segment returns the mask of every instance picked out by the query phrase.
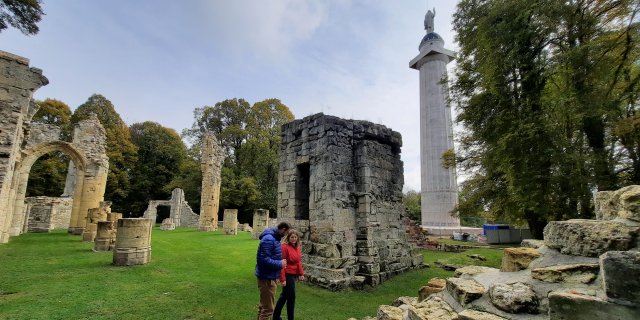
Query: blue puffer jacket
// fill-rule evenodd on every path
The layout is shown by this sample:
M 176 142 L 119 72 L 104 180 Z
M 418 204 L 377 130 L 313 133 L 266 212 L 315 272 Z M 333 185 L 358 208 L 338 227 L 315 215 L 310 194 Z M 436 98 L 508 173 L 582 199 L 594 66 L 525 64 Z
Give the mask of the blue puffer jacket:
M 275 280 L 279 278 L 281 267 L 282 269 L 282 253 L 280 239 L 282 238 L 275 228 L 266 228 L 259 237 L 260 243 L 257 251 L 256 275 L 259 279 Z

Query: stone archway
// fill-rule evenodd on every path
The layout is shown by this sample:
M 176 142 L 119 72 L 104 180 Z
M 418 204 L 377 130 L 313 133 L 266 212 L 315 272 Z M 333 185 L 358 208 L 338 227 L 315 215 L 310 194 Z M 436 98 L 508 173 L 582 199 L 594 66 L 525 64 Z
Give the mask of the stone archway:
M 83 188 L 85 180 L 85 174 L 87 166 L 87 158 L 72 143 L 60 141 L 51 141 L 32 146 L 22 151 L 22 161 L 17 163 L 14 174 L 12 184 L 13 196 L 13 206 L 9 208 L 8 213 L 11 218 L 11 226 L 8 233 L 11 236 L 19 235 L 22 231 L 22 227 L 26 216 L 25 208 L 25 198 L 29 175 L 32 167 L 36 160 L 47 153 L 54 151 L 60 151 L 69 157 L 75 166 L 76 170 L 74 194 L 70 224 L 70 228 L 84 227 L 84 220 L 86 220 L 87 204 L 83 199 L 86 193 Z

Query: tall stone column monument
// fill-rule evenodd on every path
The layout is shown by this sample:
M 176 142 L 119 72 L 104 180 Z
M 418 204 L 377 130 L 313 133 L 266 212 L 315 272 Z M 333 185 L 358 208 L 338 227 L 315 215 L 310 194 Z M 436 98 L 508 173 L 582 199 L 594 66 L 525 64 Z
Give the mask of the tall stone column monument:
M 440 234 L 451 233 L 460 227 L 459 219 L 451 216 L 451 212 L 458 203 L 457 182 L 455 168 L 447 168 L 443 166 L 442 155 L 449 150 L 453 150 L 453 134 L 451 114 L 451 110 L 447 102 L 448 90 L 446 82 L 447 72 L 446 66 L 449 62 L 454 60 L 454 52 L 444 48 L 444 40 L 434 30 L 435 9 L 426 13 L 424 24 L 426 33 L 419 46 L 419 54 L 410 61 L 410 67 L 419 71 L 420 103 L 421 187 L 421 225 L 433 233 Z
M 213 133 L 207 132 L 203 137 L 202 153 L 201 160 L 202 179 L 201 200 L 201 205 L 199 223 L 199 230 L 204 231 L 212 231 L 217 230 L 220 195 L 221 179 L 221 169 L 223 158 L 223 150 Z

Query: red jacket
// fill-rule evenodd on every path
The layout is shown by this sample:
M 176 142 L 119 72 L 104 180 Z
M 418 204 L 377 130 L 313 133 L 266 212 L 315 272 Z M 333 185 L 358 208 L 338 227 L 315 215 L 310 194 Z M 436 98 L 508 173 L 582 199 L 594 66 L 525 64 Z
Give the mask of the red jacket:
M 300 276 L 305 274 L 304 273 L 301 259 L 302 257 L 301 247 L 299 245 L 297 248 L 285 242 L 282 246 L 282 258 L 287 260 L 287 267 L 281 270 L 280 278 L 281 282 L 286 281 L 285 274 L 291 274 Z

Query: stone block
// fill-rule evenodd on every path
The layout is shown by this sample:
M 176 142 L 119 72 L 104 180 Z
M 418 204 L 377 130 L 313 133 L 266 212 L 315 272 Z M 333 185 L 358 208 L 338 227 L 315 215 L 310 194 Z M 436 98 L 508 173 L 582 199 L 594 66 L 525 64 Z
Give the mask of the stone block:
M 598 264 L 569 264 L 567 265 L 555 265 L 547 267 L 536 268 L 531 271 L 532 278 L 542 281 L 556 283 L 560 282 L 588 284 L 595 280 L 600 269 Z
M 540 256 L 540 253 L 536 249 L 530 248 L 524 248 L 521 247 L 517 248 L 508 248 L 504 249 L 504 255 L 503 253 L 502 263 L 500 271 L 507 272 L 514 272 L 526 269 L 532 261 Z
M 549 320 L 604 320 L 623 320 L 640 319 L 640 309 L 612 303 L 605 301 L 594 296 L 585 295 L 573 292 L 552 292 L 548 295 L 549 303 Z
M 399 307 L 403 305 L 413 305 L 418 303 L 416 302 L 418 302 L 416 297 L 403 296 L 398 298 L 392 303 L 392 306 L 397 307 Z
M 481 273 L 492 272 L 498 272 L 501 270 L 494 268 L 482 266 L 466 266 L 461 268 L 457 268 L 455 271 L 455 275 L 458 277 L 470 276 L 474 276 Z
M 543 240 L 529 239 L 523 239 L 521 243 L 521 247 L 538 249 L 539 248 L 544 245 L 544 241 Z
M 544 230 L 545 245 L 551 248 L 559 250 L 562 254 L 591 257 L 597 257 L 608 251 L 626 251 L 638 245 L 636 239 L 640 231 L 640 227 L 629 226 L 621 223 L 610 221 L 602 221 L 578 219 L 564 221 L 553 221 L 548 223 Z
M 623 252 L 617 251 L 611 251 L 600 256 L 600 264 L 603 287 L 606 296 L 608 300 L 617 303 L 634 305 L 640 308 L 640 252 L 630 251 Z
M 519 313 L 523 312 L 530 313 L 538 313 L 539 300 L 534 291 L 530 287 L 523 283 L 518 282 L 513 284 L 498 284 L 492 285 L 489 291 L 492 304 L 500 310 L 511 313 Z
M 446 287 L 447 283 L 445 279 L 439 278 L 433 278 L 429 280 L 426 286 L 421 287 L 418 293 L 418 302 L 424 301 L 426 299 L 431 295 L 443 291 Z
M 458 320 L 507 320 L 507 319 L 497 315 L 491 313 L 474 310 L 468 309 L 463 311 L 458 314 Z
M 623 218 L 636 221 L 640 221 L 640 185 L 630 185 L 614 191 L 601 191 L 596 193 L 594 199 L 596 219 L 601 220 L 613 220 L 617 218 Z
M 379 320 L 403 320 L 403 310 L 397 307 L 385 305 L 382 305 L 378 307 L 377 318 Z
M 408 309 L 407 318 L 410 320 L 422 320 L 426 319 L 431 320 L 457 320 L 457 313 L 453 309 L 447 302 L 442 299 L 438 297 L 433 296 L 413 306 L 415 307 Z
M 450 295 L 463 306 L 481 297 L 485 292 L 485 287 L 478 282 L 472 279 L 452 278 L 448 278 L 446 288 Z

